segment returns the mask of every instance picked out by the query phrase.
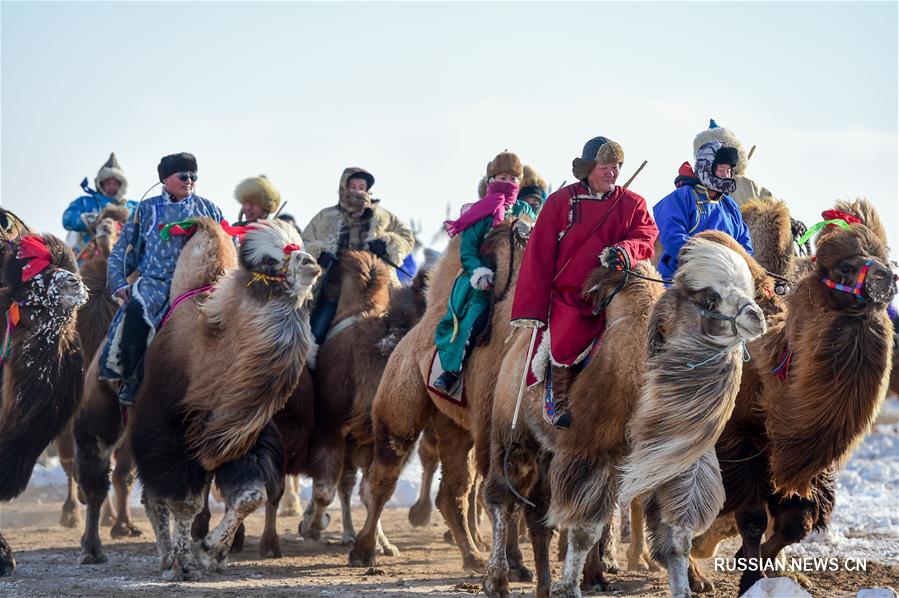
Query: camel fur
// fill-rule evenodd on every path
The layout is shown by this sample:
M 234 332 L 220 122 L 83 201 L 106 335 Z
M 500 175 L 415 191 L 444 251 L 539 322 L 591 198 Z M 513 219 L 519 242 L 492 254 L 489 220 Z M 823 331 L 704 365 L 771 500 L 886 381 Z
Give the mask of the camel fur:
M 22 244 L 29 241 L 28 234 L 3 243 L 0 247 L 0 311 L 3 315 L 4 341 L 1 352 L 5 353 L 0 374 L 0 477 L 0 501 L 7 501 L 19 495 L 26 487 L 38 457 L 66 425 L 80 403 L 83 378 L 83 360 L 77 330 L 77 309 L 87 300 L 87 292 L 77 271 L 73 253 L 62 241 L 50 235 L 30 236 L 49 252 L 47 264 L 29 280 L 24 280 L 23 270 L 36 268 L 37 258 L 19 257 Z M 11 551 L 0 534 L 0 573 L 10 575 L 16 565 Z
M 181 253 L 171 287 L 171 299 L 215 281 L 214 289 L 204 298 L 195 297 L 181 303 L 157 335 L 146 356 L 145 377 L 132 408 L 131 441 L 138 472 L 144 486 L 144 503 L 155 532 L 165 579 L 197 579 L 201 574 L 200 567 L 224 568 L 233 537 L 245 517 L 268 499 L 281 493 L 284 470 L 284 444 L 272 420 L 298 384 L 313 342 L 306 307 L 312 285 L 321 272 L 313 258 L 301 250 L 299 234 L 287 223 L 270 221 L 251 224 L 240 246 L 237 269 L 229 268 L 235 252 L 226 250 L 230 241 L 216 222 L 201 217 L 194 234 Z M 221 523 L 200 542 L 199 563 L 189 548 L 192 520 L 199 513 L 213 473 L 225 499 L 226 511 Z M 169 529 L 173 518 L 174 537 Z
M 365 497 L 368 508 L 367 517 L 349 557 L 350 565 L 371 566 L 375 561 L 374 553 L 377 524 L 384 506 L 392 493 L 403 465 L 410 454 L 421 431 L 432 420 L 437 435 L 443 474 L 437 499 L 437 504 L 463 557 L 463 568 L 483 574 L 484 560 L 469 521 L 467 505 L 476 466 L 484 474 L 489 464 L 489 434 L 493 395 L 499 368 L 506 346 L 503 341 L 511 331 L 509 322 L 515 283 L 529 226 L 521 221 L 501 223 L 487 235 L 481 251 L 495 271 L 494 305 L 487 342 L 472 351 L 463 370 L 467 406 L 428 394 L 426 380 L 434 352 L 434 334 L 438 323 L 445 313 L 451 287 L 460 269 L 459 240 L 454 238 L 432 272 L 427 295 L 427 308 L 421 320 L 399 343 L 389 359 L 372 405 L 374 456 Z

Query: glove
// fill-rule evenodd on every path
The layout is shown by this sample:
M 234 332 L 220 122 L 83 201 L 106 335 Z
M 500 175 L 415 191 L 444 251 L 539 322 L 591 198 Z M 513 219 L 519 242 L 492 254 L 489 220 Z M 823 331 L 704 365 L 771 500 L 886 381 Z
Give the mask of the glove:
M 478 268 L 472 275 L 470 282 L 471 285 L 474 289 L 484 291 L 488 290 L 493 285 L 494 277 L 494 272 L 486 268 Z
M 317 260 L 320 267 L 325 268 L 338 261 L 337 256 L 332 253 L 328 252 L 322 252 Z
M 618 246 L 610 246 L 603 250 L 600 256 L 600 260 L 602 265 L 610 269 L 618 271 L 622 271 L 630 268 L 630 260 L 627 252 Z
M 385 258 L 387 255 L 387 245 L 386 241 L 379 239 L 375 239 L 367 242 L 367 250 L 380 258 Z
M 510 325 L 515 328 L 540 328 L 546 325 L 542 321 L 534 319 L 517 319 L 511 321 Z

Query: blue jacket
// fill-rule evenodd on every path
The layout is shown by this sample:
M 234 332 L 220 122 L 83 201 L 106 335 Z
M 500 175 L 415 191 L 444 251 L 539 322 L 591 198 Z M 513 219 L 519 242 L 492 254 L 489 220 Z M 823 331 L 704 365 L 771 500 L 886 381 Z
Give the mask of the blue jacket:
M 125 226 L 109 258 L 107 269 L 107 291 L 112 294 L 128 285 L 128 276 L 138 270 L 140 275 L 131 287 L 131 297 L 143 306 L 144 319 L 151 328 L 150 337 L 154 335 L 168 309 L 170 286 L 179 256 L 188 238 L 183 235 L 173 235 L 166 242 L 160 235 L 160 228 L 165 225 L 194 217 L 210 217 L 218 221 L 222 220 L 221 211 L 214 203 L 204 198 L 193 195 L 174 203 L 164 190 L 162 195 L 150 198 L 140 203 Z M 117 361 L 121 336 L 120 328 L 124 319 L 125 305 L 122 305 L 114 316 L 102 354 L 100 366 L 101 378 L 116 379 L 121 373 L 113 366 Z
M 79 197 L 70 203 L 67 209 L 64 211 L 62 220 L 64 228 L 67 230 L 83 233 L 89 233 L 88 228 L 86 223 L 82 216 L 89 213 L 98 214 L 109 204 L 120 204 L 117 200 L 107 197 L 101 193 L 96 192 Z M 132 200 L 126 200 L 123 205 L 128 208 L 129 212 L 133 212 L 134 208 L 139 204 Z
M 653 215 L 659 230 L 659 237 L 663 250 L 658 266 L 658 271 L 664 278 L 671 279 L 678 267 L 678 253 L 690 237 L 705 230 L 717 230 L 729 234 L 751 254 L 753 253 L 749 230 L 743 220 L 739 205 L 728 195 L 723 195 L 716 201 L 710 200 L 704 187 L 700 185 L 683 185 L 659 201 L 653 208 Z

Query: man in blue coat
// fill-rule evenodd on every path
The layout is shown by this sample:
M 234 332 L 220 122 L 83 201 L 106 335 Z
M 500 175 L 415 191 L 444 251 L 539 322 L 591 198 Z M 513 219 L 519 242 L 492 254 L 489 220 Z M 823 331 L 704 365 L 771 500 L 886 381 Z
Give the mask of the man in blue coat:
M 163 157 L 157 169 L 163 188 L 162 194 L 141 202 L 126 225 L 109 258 L 107 274 L 107 291 L 122 303 L 111 324 L 100 358 L 100 378 L 123 381 L 118 398 L 126 406 L 132 402 L 142 378 L 142 359 L 147 347 L 158 329 L 169 307 L 169 292 L 177 261 L 188 239 L 187 235 L 170 233 L 170 226 L 188 219 L 206 216 L 221 222 L 223 214 L 215 203 L 194 194 L 194 184 L 197 179 L 197 161 L 191 153 L 180 153 Z M 138 278 L 129 284 L 129 277 L 137 270 Z
M 718 139 L 701 144 L 696 153 L 695 171 L 687 162 L 683 164 L 675 181 L 676 190 L 659 201 L 653 208 L 653 215 L 659 230 L 659 239 L 663 249 L 657 268 L 664 278 L 670 279 L 678 268 L 678 253 L 690 237 L 705 230 L 718 230 L 729 234 L 751 254 L 753 253 L 749 230 L 743 220 L 740 208 L 730 195 L 737 188 L 732 173 L 738 162 L 738 152 L 734 147 L 726 146 Z
M 98 172 L 95 178 L 96 189 L 89 188 L 86 176 L 80 185 L 86 194 L 71 202 L 63 215 L 63 225 L 66 230 L 71 231 L 67 241 L 77 256 L 91 239 L 91 226 L 98 216 L 108 204 L 114 204 L 127 207 L 130 213 L 138 203 L 124 198 L 127 188 L 127 179 L 113 152 Z

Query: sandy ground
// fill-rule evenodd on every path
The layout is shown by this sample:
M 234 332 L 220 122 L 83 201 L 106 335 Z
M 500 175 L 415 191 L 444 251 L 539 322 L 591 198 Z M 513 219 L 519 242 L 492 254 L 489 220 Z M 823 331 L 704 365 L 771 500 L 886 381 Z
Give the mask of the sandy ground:
M 279 523 L 284 559 L 261 559 L 256 556 L 263 519 L 261 511 L 248 518 L 248 535 L 244 554 L 235 555 L 224 574 L 209 574 L 203 581 L 188 583 L 166 583 L 159 577 L 151 528 L 141 509 L 136 509 L 136 523 L 144 532 L 144 537 L 111 541 L 105 528 L 102 535 L 109 562 L 103 565 L 77 566 L 81 530 L 63 529 L 57 523 L 61 503 L 25 496 L 1 508 L 0 524 L 17 557 L 18 569 L 12 577 L 0 579 L 0 596 L 166 596 L 174 593 L 180 596 L 356 596 L 373 593 L 382 596 L 460 596 L 480 593 L 481 579 L 462 572 L 458 550 L 442 541 L 444 528 L 436 512 L 427 528 L 412 528 L 407 520 L 407 509 L 386 509 L 383 527 L 402 553 L 396 557 L 381 557 L 373 572 L 346 566 L 347 547 L 339 545 L 340 513 L 332 512 L 334 519 L 320 542 L 304 541 L 296 533 L 298 517 L 281 517 Z M 811 575 L 814 596 L 854 596 L 860 588 L 899 585 L 899 565 L 868 563 L 867 573 L 843 572 Z M 618 595 L 667 596 L 667 583 L 663 573 L 625 572 L 610 576 Z M 712 573 L 720 597 L 736 595 L 736 574 Z M 513 595 L 533 596 L 534 584 L 513 583 Z M 353 514 L 358 528 L 365 513 L 358 509 Z M 722 554 L 734 553 L 733 545 L 724 544 Z M 559 563 L 553 563 L 554 578 L 559 575 Z M 530 548 L 525 548 L 526 559 L 531 560 Z M 623 549 L 619 554 L 620 563 L 625 563 Z

